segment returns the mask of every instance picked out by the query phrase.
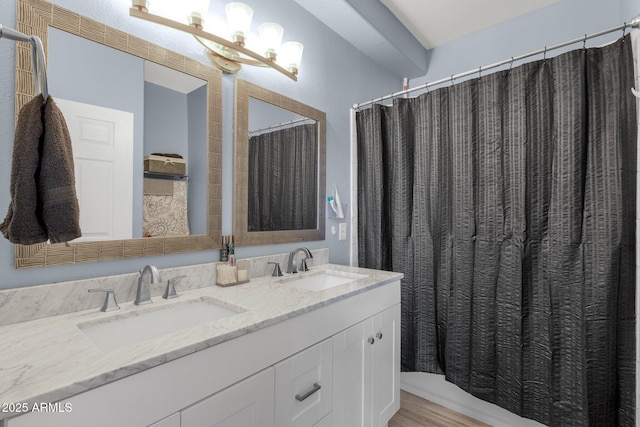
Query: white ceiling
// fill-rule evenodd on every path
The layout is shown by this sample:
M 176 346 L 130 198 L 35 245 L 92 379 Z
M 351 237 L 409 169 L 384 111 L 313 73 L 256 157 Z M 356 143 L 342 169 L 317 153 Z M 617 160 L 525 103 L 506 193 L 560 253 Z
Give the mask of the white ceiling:
M 194 90 L 206 84 L 206 81 L 204 81 L 195 77 L 155 63 L 150 61 L 144 61 L 144 73 L 145 81 L 171 89 L 184 94 L 188 94 Z
M 447 43 L 464 36 L 550 5 L 560 0 L 380 0 L 398 19 L 427 50 Z

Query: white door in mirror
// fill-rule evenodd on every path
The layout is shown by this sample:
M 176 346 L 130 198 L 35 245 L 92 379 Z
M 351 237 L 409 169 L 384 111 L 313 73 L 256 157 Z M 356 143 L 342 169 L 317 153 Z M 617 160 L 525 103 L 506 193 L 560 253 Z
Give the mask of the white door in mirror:
M 88 241 L 122 239 L 132 238 L 132 211 L 133 173 L 131 165 L 133 164 L 133 113 L 117 110 L 57 98 L 55 102 L 64 114 L 72 141 L 75 167 L 76 188 L 80 211 L 80 224 L 83 236 L 75 241 Z

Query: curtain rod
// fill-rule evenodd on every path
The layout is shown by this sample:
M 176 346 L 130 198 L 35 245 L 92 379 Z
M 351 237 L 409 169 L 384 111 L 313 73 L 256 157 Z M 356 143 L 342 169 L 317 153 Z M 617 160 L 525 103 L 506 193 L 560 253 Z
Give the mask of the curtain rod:
M 640 14 L 630 22 L 598 32 L 587 35 L 568 41 L 531 52 L 495 63 L 457 74 L 438 80 L 407 89 L 357 104 L 353 104 L 353 108 L 357 110 L 365 106 L 391 99 L 419 90 L 425 89 L 433 86 L 451 81 L 474 74 L 479 74 L 484 71 L 522 60 L 529 57 L 547 53 L 547 52 L 580 42 L 585 42 L 590 39 L 629 28 L 636 28 L 640 27 Z
M 262 132 L 268 130 L 275 129 L 298 123 L 304 122 L 308 120 L 315 120 L 307 117 L 303 117 L 303 118 L 296 119 L 278 124 L 259 129 L 250 131 L 249 134 L 254 134 Z

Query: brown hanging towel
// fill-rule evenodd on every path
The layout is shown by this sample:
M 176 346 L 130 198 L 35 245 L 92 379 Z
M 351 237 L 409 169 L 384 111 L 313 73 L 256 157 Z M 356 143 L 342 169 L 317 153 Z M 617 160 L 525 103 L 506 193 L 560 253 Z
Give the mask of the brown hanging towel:
M 10 186 L 11 200 L 6 218 L 0 226 L 0 231 L 11 243 L 28 245 L 49 241 L 53 243 L 66 242 L 81 236 L 79 221 L 79 210 L 75 187 L 74 165 L 71 139 L 62 113 L 50 95 L 45 105 L 41 94 L 36 96 L 23 107 L 19 114 L 15 135 Z

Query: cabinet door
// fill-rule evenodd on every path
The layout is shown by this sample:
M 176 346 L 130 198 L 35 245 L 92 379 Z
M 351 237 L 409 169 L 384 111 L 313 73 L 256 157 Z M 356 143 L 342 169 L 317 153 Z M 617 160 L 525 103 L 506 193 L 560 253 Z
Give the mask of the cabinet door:
M 317 423 L 312 426 L 314 427 L 333 427 L 333 420 L 332 413 L 330 413 Z
M 197 403 L 181 412 L 181 427 L 274 427 L 274 402 L 273 398 L 274 368 L 269 368 L 248 378 Z
M 399 384 L 400 366 L 400 309 L 397 305 L 375 315 L 372 319 L 375 342 L 371 347 L 373 361 L 372 390 L 372 427 L 387 426 L 388 422 L 400 408 Z
M 334 422 L 335 426 L 372 427 L 371 396 L 372 374 L 372 344 L 368 341 L 372 338 L 372 322 L 370 318 L 337 334 L 333 337 L 334 343 Z
M 303 427 L 313 426 L 331 411 L 333 402 L 332 339 L 325 340 L 275 365 L 275 403 L 276 423 L 277 427 L 286 427 L 290 426 Z
M 181 424 L 180 413 L 176 413 L 153 424 L 148 427 L 181 427 Z

